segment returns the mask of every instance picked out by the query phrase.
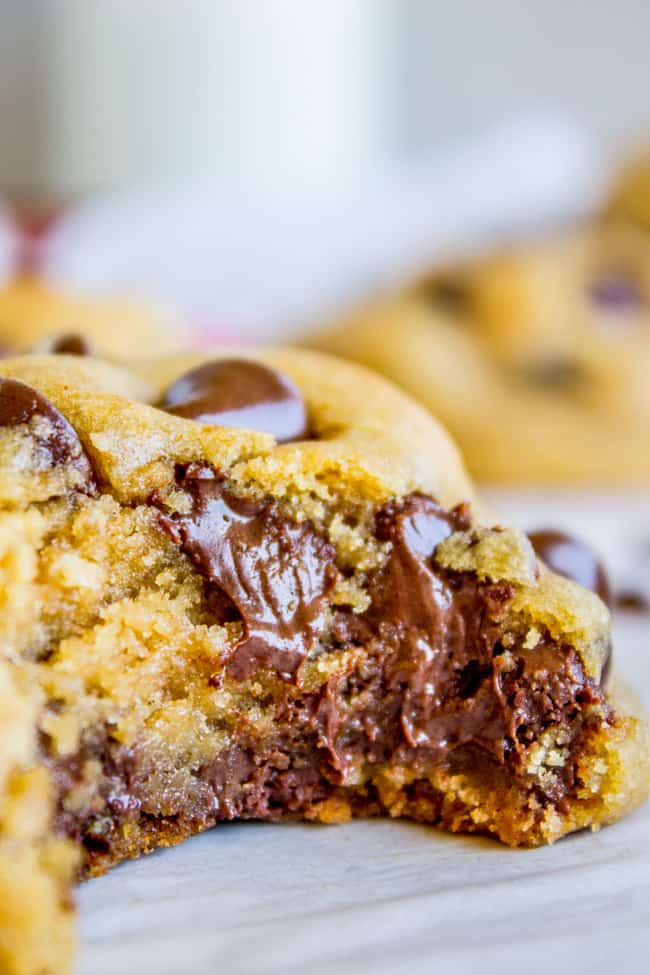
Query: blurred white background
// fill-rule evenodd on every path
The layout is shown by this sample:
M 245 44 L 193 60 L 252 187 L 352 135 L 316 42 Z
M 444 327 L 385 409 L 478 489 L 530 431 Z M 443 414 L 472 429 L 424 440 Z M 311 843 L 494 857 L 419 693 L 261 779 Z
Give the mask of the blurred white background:
M 127 294 L 159 302 L 184 322 L 216 324 L 220 335 L 276 337 L 300 333 L 306 324 L 335 315 L 379 288 L 388 288 L 451 253 L 555 226 L 597 206 L 612 155 L 650 134 L 650 0 L 134 0 L 1 0 L 0 9 L 0 200 L 38 208 L 74 201 L 51 226 L 41 250 L 39 273 L 62 287 L 91 294 Z M 16 274 L 16 228 L 0 211 L 0 282 Z
M 561 111 L 607 145 L 633 140 L 650 129 L 650 3 L 646 0 L 488 0 L 146 0 L 3 0 L 0 11 L 0 189 L 15 197 L 60 199 L 95 189 L 194 179 L 295 188 L 342 184 L 378 163 L 452 143 L 529 110 Z

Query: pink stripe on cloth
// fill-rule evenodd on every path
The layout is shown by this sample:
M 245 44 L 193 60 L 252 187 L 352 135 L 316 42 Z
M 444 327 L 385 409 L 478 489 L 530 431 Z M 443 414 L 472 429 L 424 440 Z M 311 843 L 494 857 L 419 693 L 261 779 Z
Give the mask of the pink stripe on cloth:
M 198 348 L 203 348 L 213 345 L 222 345 L 229 346 L 248 345 L 252 344 L 250 338 L 239 335 L 231 328 L 213 323 L 200 322 L 194 321 L 190 325 L 192 340 L 192 345 Z
M 54 223 L 60 218 L 64 208 L 60 205 L 37 206 L 19 205 L 13 208 L 11 216 L 12 220 L 12 229 L 14 237 L 12 262 L 14 273 L 18 275 L 36 275 L 41 267 L 44 249 L 47 236 Z

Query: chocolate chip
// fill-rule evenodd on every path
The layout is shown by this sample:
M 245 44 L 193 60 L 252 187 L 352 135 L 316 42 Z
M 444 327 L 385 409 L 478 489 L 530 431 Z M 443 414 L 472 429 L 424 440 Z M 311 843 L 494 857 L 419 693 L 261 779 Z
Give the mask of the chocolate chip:
M 93 350 L 90 342 L 86 337 L 79 333 L 71 333 L 63 334 L 54 338 L 50 350 L 52 354 L 64 354 L 83 357 L 93 355 Z
M 276 669 L 284 679 L 292 679 L 323 627 L 326 604 L 336 579 L 333 547 L 307 523 L 298 524 L 283 516 L 274 503 L 240 498 L 225 488 L 223 480 L 207 467 L 191 465 L 177 474 L 178 485 L 192 497 L 192 510 L 186 514 L 160 514 L 160 523 L 167 533 L 194 562 L 212 588 L 210 603 L 222 622 L 237 617 L 244 623 L 244 633 L 228 664 L 228 672 L 238 679 L 246 678 L 259 667 Z
M 72 468 L 80 475 L 85 487 L 94 486 L 94 476 L 90 462 L 73 427 L 48 399 L 35 389 L 20 381 L 9 378 L 0 378 L 0 427 L 15 427 L 30 424 L 32 435 L 38 445 L 44 465 L 50 467 L 66 465 Z M 37 419 L 43 422 L 37 424 Z
M 193 369 L 181 376 L 167 389 L 158 406 L 172 414 L 210 424 L 257 430 L 273 434 L 278 442 L 299 440 L 308 436 L 308 419 L 304 400 L 298 388 L 284 375 L 262 364 L 246 360 L 231 359 L 210 362 Z
M 527 382 L 546 389 L 562 389 L 576 384 L 583 374 L 579 364 L 572 360 L 564 359 L 556 359 L 527 364 L 522 370 L 523 378 Z
M 636 281 L 626 274 L 621 272 L 610 272 L 599 277 L 589 286 L 589 293 L 594 302 L 607 311 L 628 313 L 638 311 L 644 304 L 644 298 L 642 290 Z
M 589 545 L 574 536 L 555 530 L 538 530 L 528 535 L 537 555 L 555 572 L 575 581 L 594 592 L 609 606 L 612 600 L 611 588 L 605 568 Z
M 615 598 L 615 607 L 621 610 L 642 613 L 646 613 L 650 612 L 650 593 L 639 589 L 625 588 L 616 593 Z
M 463 316 L 468 310 L 470 291 L 466 277 L 460 274 L 448 274 L 435 276 L 422 282 L 420 289 L 420 293 L 424 299 L 436 307 L 442 308 L 454 315 Z

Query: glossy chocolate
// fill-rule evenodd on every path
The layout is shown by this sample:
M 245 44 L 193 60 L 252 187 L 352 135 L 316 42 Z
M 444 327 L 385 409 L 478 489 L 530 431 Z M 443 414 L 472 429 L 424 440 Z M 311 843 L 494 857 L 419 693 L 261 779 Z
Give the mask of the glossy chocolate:
M 173 414 L 205 423 L 249 429 L 270 433 L 280 442 L 299 440 L 308 436 L 308 420 L 305 402 L 298 388 L 284 375 L 260 363 L 247 360 L 230 359 L 213 361 L 197 367 L 184 374 L 167 389 L 158 405 L 163 409 Z
M 212 587 L 212 608 L 224 619 L 242 619 L 244 633 L 228 665 L 229 673 L 241 679 L 259 668 L 274 668 L 286 679 L 292 679 L 322 630 L 327 603 L 337 577 L 334 565 L 334 548 L 307 523 L 297 524 L 282 516 L 274 503 L 238 498 L 225 488 L 222 480 L 208 468 L 192 465 L 179 472 L 178 483 L 192 498 L 192 509 L 188 514 L 160 515 L 161 523 L 167 532 L 193 560 Z
M 515 644 L 507 656 L 502 645 L 503 623 L 513 591 L 507 584 L 481 582 L 472 574 L 443 572 L 435 566 L 435 546 L 452 531 L 465 530 L 470 524 L 469 509 L 463 505 L 447 513 L 430 499 L 417 495 L 386 507 L 377 514 L 377 536 L 391 538 L 393 545 L 389 559 L 368 585 L 372 603 L 364 618 L 390 651 L 386 687 L 401 689 L 401 725 L 409 745 L 448 755 L 459 748 L 476 747 L 500 763 L 514 761 L 550 721 L 568 721 L 580 693 L 585 693 L 586 681 L 577 655 L 554 646 L 546 636 L 531 651 Z
M 612 600 L 611 588 L 605 568 L 591 547 L 580 539 L 560 531 L 547 529 L 530 532 L 528 536 L 538 556 L 555 572 L 578 583 L 594 592 L 609 606 Z
M 7 378 L 0 378 L 0 427 L 14 427 L 29 425 L 31 433 L 39 447 L 41 462 L 50 467 L 65 465 L 72 467 L 80 474 L 83 482 L 89 487 L 94 484 L 94 476 L 90 462 L 73 427 L 45 396 L 30 386 L 18 380 Z

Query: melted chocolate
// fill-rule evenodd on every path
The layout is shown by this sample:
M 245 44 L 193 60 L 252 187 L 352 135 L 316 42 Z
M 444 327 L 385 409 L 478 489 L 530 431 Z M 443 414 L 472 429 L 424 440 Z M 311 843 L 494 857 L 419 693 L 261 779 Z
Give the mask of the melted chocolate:
M 555 572 L 578 583 L 594 592 L 610 607 L 612 600 L 611 588 L 605 568 L 589 545 L 574 536 L 560 531 L 546 529 L 527 534 L 537 555 Z
M 479 747 L 501 762 L 520 753 L 525 740 L 533 740 L 548 724 L 565 719 L 576 709 L 576 695 L 584 691 L 585 679 L 577 654 L 544 640 L 531 651 L 516 646 L 507 656 L 501 643 L 504 622 L 512 590 L 508 585 L 482 582 L 470 574 L 443 572 L 435 564 L 435 546 L 449 533 L 469 527 L 469 513 L 465 505 L 447 513 L 428 498 L 416 495 L 386 507 L 377 514 L 377 533 L 380 538 L 390 538 L 393 544 L 387 563 L 368 582 L 372 603 L 363 620 L 388 656 L 384 680 L 386 688 L 400 692 L 400 722 L 407 744 L 446 754 L 465 746 Z
M 210 424 L 257 430 L 273 434 L 279 443 L 303 439 L 308 436 L 308 418 L 304 400 L 298 388 L 284 375 L 264 365 L 252 361 L 232 359 L 209 362 L 185 373 L 166 390 L 159 404 L 160 408 L 176 415 Z
M 465 529 L 471 524 L 467 505 L 446 512 L 430 498 L 416 494 L 385 506 L 376 515 L 376 537 L 391 544 L 389 557 L 365 582 L 371 605 L 362 615 L 337 608 L 329 638 L 336 647 L 363 646 L 379 661 L 380 687 L 367 697 L 369 711 L 362 720 L 369 740 L 395 745 L 395 732 L 403 744 L 443 755 L 469 744 L 482 748 L 501 762 L 535 738 L 546 726 L 576 712 L 577 694 L 593 695 L 574 650 L 558 647 L 546 637 L 533 649 L 515 648 L 505 655 L 501 640 L 512 589 L 506 584 L 482 582 L 471 574 L 444 572 L 435 565 L 435 548 L 451 532 Z M 325 610 L 335 580 L 334 551 L 310 526 L 291 523 L 272 503 L 237 499 L 210 469 L 192 466 L 178 473 L 180 486 L 194 498 L 190 514 L 160 515 L 165 530 L 195 562 L 211 586 L 214 612 L 222 619 L 241 618 L 245 632 L 228 664 L 228 673 L 235 678 L 249 677 L 257 667 L 275 668 L 283 678 L 296 678 L 298 667 L 323 629 Z M 342 770 L 354 759 L 336 743 L 341 720 L 331 701 L 325 703 L 326 725 L 321 730 L 335 768 Z M 373 760 L 381 760 L 368 743 Z
M 31 429 L 41 452 L 42 459 L 45 465 L 51 467 L 65 465 L 72 467 L 81 475 L 87 487 L 94 487 L 94 476 L 90 462 L 74 429 L 67 420 L 46 397 L 30 386 L 15 379 L 0 378 L 0 427 L 15 427 L 31 423 L 38 418 L 42 418 L 45 422 L 42 429 Z
M 42 736 L 41 749 L 52 776 L 52 785 L 56 795 L 64 796 L 83 782 L 84 770 L 88 761 L 100 762 L 103 775 L 98 795 L 89 799 L 87 808 L 69 810 L 62 804 L 57 810 L 55 826 L 57 832 L 65 834 L 94 852 L 103 852 L 109 850 L 120 824 L 137 817 L 142 806 L 136 782 L 137 760 L 134 752 L 113 739 L 105 728 L 100 727 L 87 731 L 78 752 L 62 760 L 50 755 L 48 737 Z
M 376 535 L 379 540 L 392 542 L 392 550 L 386 566 L 372 581 L 372 616 L 396 622 L 403 628 L 410 630 L 428 630 L 437 620 L 442 609 L 446 609 L 449 602 L 440 578 L 432 572 L 428 561 L 432 556 L 438 544 L 455 531 L 468 529 L 470 525 L 469 510 L 464 506 L 447 512 L 429 497 L 415 493 L 400 502 L 391 502 L 376 514 Z
M 170 536 L 195 563 L 212 588 L 212 606 L 222 619 L 240 618 L 244 626 L 244 634 L 228 664 L 228 671 L 233 677 L 244 678 L 259 667 L 275 668 L 284 678 L 294 678 L 299 667 L 323 629 L 327 602 L 335 583 L 334 550 L 308 523 L 297 524 L 283 517 L 273 503 L 238 498 L 224 487 L 223 481 L 208 468 L 191 465 L 178 473 L 179 486 L 192 497 L 192 509 L 188 514 L 160 515 L 160 522 Z
M 67 333 L 53 338 L 51 349 L 51 354 L 64 354 L 83 357 L 93 355 L 93 350 L 90 341 L 83 335 L 79 333 Z
M 322 769 L 314 734 L 304 727 L 296 726 L 294 734 L 262 744 L 246 740 L 232 747 L 202 768 L 199 774 L 200 780 L 208 786 L 213 796 L 213 807 L 218 810 L 217 818 L 224 819 L 238 818 L 276 820 L 303 813 L 315 803 L 332 795 L 332 783 Z
M 469 527 L 469 511 L 465 505 L 447 512 L 426 496 L 414 495 L 385 506 L 376 514 L 376 537 L 392 544 L 386 561 L 366 577 L 370 606 L 363 614 L 331 606 L 333 620 L 322 651 L 360 648 L 363 652 L 349 655 L 346 669 L 334 673 L 315 692 L 287 681 L 273 691 L 273 720 L 261 731 L 239 714 L 228 745 L 196 771 L 183 791 L 167 787 L 160 772 L 135 752 L 119 750 L 109 736 L 85 743 L 84 760 L 96 753 L 105 771 L 98 804 L 71 814 L 59 799 L 58 827 L 83 839 L 91 869 L 98 870 L 154 842 L 172 842 L 227 818 L 277 819 L 314 815 L 318 802 L 341 795 L 354 811 L 368 816 L 385 810 L 372 784 L 355 787 L 358 768 L 407 766 L 414 780 L 403 792 L 402 815 L 457 828 L 463 805 L 450 811 L 430 780 L 431 771 L 441 767 L 476 778 L 528 818 L 552 803 L 563 810 L 576 785 L 580 742 L 599 721 L 590 705 L 603 702 L 601 690 L 585 676 L 577 653 L 543 635 L 535 648 L 525 648 L 507 613 L 513 590 L 506 584 L 482 582 L 472 574 L 443 571 L 435 562 L 435 547 L 452 532 Z M 179 485 L 192 497 L 192 511 L 184 515 L 160 513 L 161 525 L 204 574 L 215 613 L 222 619 L 233 613 L 245 630 L 227 666 L 230 679 L 248 678 L 257 667 L 275 667 L 283 678 L 293 677 L 313 642 L 322 633 L 325 610 L 335 577 L 332 548 L 308 525 L 295 525 L 271 503 L 237 498 L 210 469 L 194 465 L 178 471 Z M 527 773 L 527 749 L 546 729 L 559 726 L 566 730 L 570 753 L 565 765 L 540 779 Z M 49 760 L 61 796 L 79 780 L 83 762 L 76 756 Z M 118 828 L 127 821 L 137 825 L 143 838 L 124 841 L 135 833 Z M 482 826 L 468 819 L 463 828 L 475 831 Z

